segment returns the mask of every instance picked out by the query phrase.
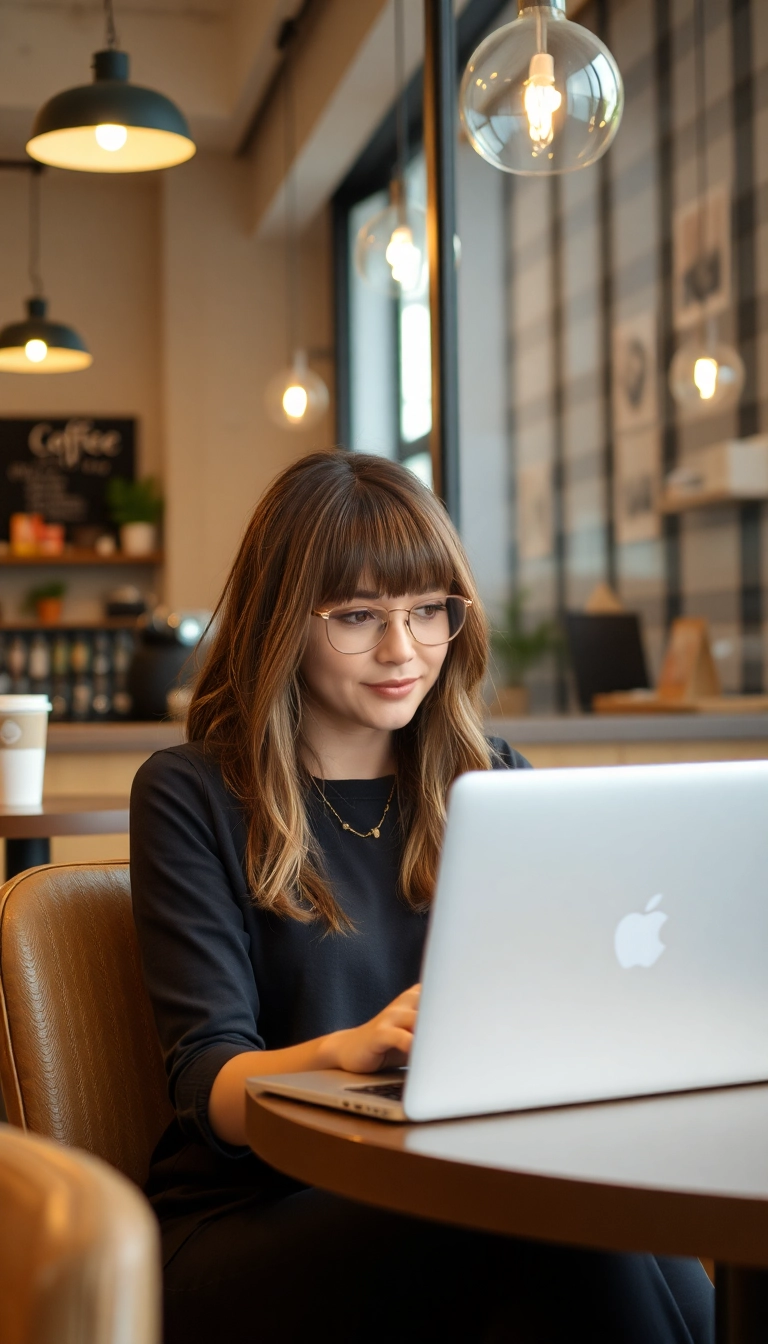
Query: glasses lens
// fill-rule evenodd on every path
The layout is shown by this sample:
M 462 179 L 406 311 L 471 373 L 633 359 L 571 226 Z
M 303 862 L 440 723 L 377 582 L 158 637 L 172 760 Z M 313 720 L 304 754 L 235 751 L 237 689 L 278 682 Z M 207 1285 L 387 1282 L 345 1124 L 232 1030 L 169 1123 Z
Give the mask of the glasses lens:
M 361 608 L 332 610 L 328 618 L 327 627 L 329 640 L 333 648 L 342 653 L 361 653 L 374 648 L 382 639 L 387 626 L 388 616 L 386 610 L 365 607 Z
M 459 632 L 463 626 L 466 618 L 466 604 L 460 597 L 449 596 L 443 600 L 430 602 L 411 609 L 409 620 L 410 628 L 414 638 L 423 645 L 441 645 L 450 642 Z

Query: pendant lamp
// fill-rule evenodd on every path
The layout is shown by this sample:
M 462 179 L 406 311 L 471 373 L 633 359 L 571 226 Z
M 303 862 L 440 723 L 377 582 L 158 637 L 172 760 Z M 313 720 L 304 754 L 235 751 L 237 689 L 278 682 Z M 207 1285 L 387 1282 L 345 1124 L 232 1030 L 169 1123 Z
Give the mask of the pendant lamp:
M 25 320 L 7 325 L 0 331 L 0 372 L 34 373 L 39 374 L 74 372 L 91 366 L 92 358 L 81 336 L 70 326 L 50 320 L 47 316 L 47 302 L 42 296 L 43 287 L 39 267 L 40 239 L 39 178 L 42 170 L 36 168 L 30 174 L 29 225 L 29 274 L 35 296 L 27 300 L 27 316 Z
M 51 166 L 80 171 L 106 173 L 129 173 L 168 168 L 192 158 L 196 149 L 184 116 L 171 100 L 158 92 L 129 83 L 129 55 L 118 49 L 111 0 L 105 0 L 107 48 L 93 55 L 93 82 L 55 95 L 38 111 L 26 149 L 30 156 Z
M 698 330 L 678 348 L 669 365 L 669 387 L 683 419 L 695 419 L 733 407 L 739 402 L 745 380 L 745 369 L 740 354 L 734 347 L 718 338 L 716 318 L 710 317 L 701 323 Z M 699 260 L 706 258 L 708 251 L 708 196 L 705 47 L 703 0 L 695 0 L 694 20 L 695 30 L 696 169 L 698 205 L 698 232 L 697 247 Z
M 474 150 L 501 171 L 527 176 L 564 173 L 587 167 L 602 156 L 615 138 L 623 114 L 624 87 L 617 63 L 604 43 L 585 27 L 566 18 L 566 0 L 534 4 L 519 0 L 519 17 L 487 37 L 471 56 L 460 87 L 460 117 Z
M 361 227 L 356 238 L 354 256 L 356 268 L 362 279 L 378 292 L 393 297 L 415 297 L 425 292 L 428 281 L 428 262 L 425 210 L 407 202 L 405 174 L 407 159 L 407 94 L 405 80 L 405 51 L 402 0 L 395 0 L 395 64 L 397 139 L 397 172 L 390 185 L 390 200 L 387 207 L 376 214 Z
M 265 405 L 270 418 L 281 428 L 296 431 L 307 430 L 320 421 L 330 405 L 328 389 L 321 376 L 309 368 L 306 351 L 298 346 L 297 335 L 300 325 L 299 262 L 295 154 L 295 111 L 291 51 L 287 51 L 284 64 L 284 137 L 286 172 L 285 187 L 286 209 L 286 258 L 288 341 L 288 365 L 270 380 L 265 390 Z M 284 51 L 296 32 L 296 21 L 286 20 L 282 27 L 277 46 Z

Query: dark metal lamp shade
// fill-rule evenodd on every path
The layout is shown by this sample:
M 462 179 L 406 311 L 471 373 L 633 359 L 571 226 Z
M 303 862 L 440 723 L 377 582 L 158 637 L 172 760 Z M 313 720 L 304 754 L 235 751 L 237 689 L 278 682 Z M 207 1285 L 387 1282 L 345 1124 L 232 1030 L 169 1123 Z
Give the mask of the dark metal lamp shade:
M 69 326 L 49 320 L 46 316 L 47 304 L 42 298 L 34 298 L 27 301 L 28 316 L 26 320 L 5 326 L 0 332 L 0 372 L 35 373 L 58 373 L 80 371 L 90 366 L 92 358 L 81 336 Z
M 38 112 L 26 148 L 31 157 L 55 167 L 90 172 L 123 173 L 162 169 L 184 162 L 193 156 L 196 149 L 185 118 L 172 101 L 155 91 L 128 83 L 129 58 L 126 52 L 105 49 L 94 54 L 94 83 L 55 94 Z

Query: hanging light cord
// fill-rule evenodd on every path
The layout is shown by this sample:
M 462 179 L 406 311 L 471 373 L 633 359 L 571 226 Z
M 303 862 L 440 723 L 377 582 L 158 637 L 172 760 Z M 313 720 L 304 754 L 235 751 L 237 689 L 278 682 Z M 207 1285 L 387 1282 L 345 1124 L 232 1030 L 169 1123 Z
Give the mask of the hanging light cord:
M 106 36 L 107 50 L 114 50 L 118 47 L 119 41 L 115 24 L 112 0 L 104 0 L 104 5 Z
M 40 184 L 41 170 L 33 169 L 30 173 L 29 212 L 29 245 L 28 272 L 34 298 L 43 298 L 43 284 L 40 269 L 40 254 L 41 250 L 40 229 Z
M 395 0 L 394 14 L 395 62 L 396 106 L 397 172 L 400 183 L 403 200 L 405 196 L 405 177 L 408 154 L 408 115 L 407 92 L 405 80 L 405 36 L 403 6 L 403 0 Z
M 708 239 L 707 218 L 708 208 L 707 204 L 708 184 L 707 143 L 706 68 L 704 9 L 703 0 L 695 0 L 694 20 L 695 76 L 696 145 L 696 185 L 698 200 L 698 249 L 700 262 L 705 258 Z
M 297 25 L 287 20 L 281 33 L 281 45 L 287 48 L 284 67 L 284 134 L 285 180 L 286 259 L 288 306 L 288 364 L 292 363 L 295 354 L 300 323 L 298 220 L 297 186 L 295 161 L 296 147 L 296 119 L 291 44 Z

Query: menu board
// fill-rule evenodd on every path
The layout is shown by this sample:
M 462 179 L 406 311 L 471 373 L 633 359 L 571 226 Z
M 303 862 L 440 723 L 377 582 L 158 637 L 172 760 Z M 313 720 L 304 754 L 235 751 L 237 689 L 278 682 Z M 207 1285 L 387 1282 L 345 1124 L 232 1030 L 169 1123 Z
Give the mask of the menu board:
M 8 539 L 10 515 L 17 512 L 42 514 L 45 523 L 61 523 L 69 527 L 88 524 L 108 526 L 110 521 L 105 498 L 107 483 L 112 476 L 134 479 L 136 420 L 75 416 L 67 418 L 14 419 L 0 417 L 0 539 Z

